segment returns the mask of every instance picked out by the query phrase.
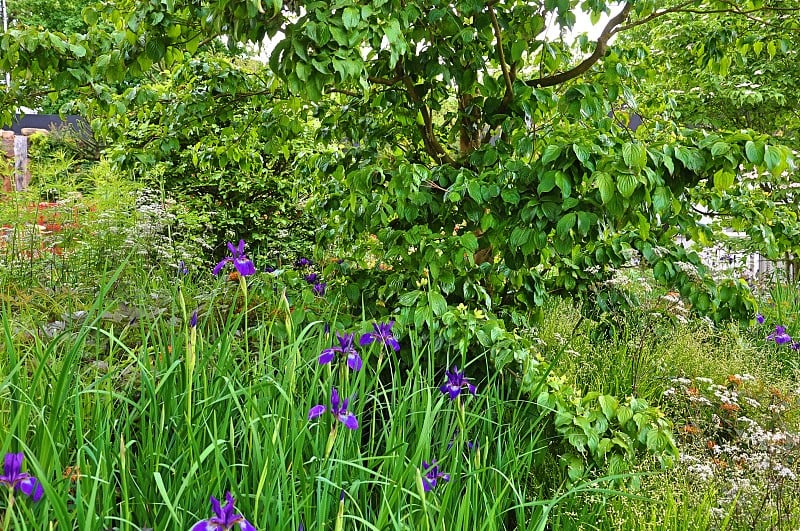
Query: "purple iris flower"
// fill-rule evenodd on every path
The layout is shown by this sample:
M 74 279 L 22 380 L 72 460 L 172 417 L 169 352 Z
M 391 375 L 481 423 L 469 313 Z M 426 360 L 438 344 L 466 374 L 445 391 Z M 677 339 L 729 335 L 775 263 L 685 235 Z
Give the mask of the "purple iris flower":
M 357 429 L 359 425 L 357 419 L 353 413 L 347 411 L 350 399 L 346 398 L 342 401 L 336 388 L 332 388 L 330 413 L 347 428 L 351 430 Z M 308 421 L 318 417 L 328 410 L 326 406 L 320 404 L 311 408 L 308 414 Z
M 245 519 L 242 515 L 234 513 L 234 499 L 230 492 L 226 492 L 225 496 L 226 502 L 224 507 L 221 506 L 220 501 L 212 496 L 210 498 L 210 502 L 215 515 L 208 519 L 200 521 L 191 527 L 190 531 L 227 531 L 238 528 L 242 531 L 257 531 L 255 527 Z
M 0 484 L 4 484 L 10 489 L 21 492 L 29 497 L 35 502 L 41 499 L 44 493 L 42 485 L 37 478 L 21 471 L 22 464 L 24 459 L 24 453 L 7 453 L 4 460 L 3 473 L 0 477 Z
M 304 280 L 310 284 L 314 284 L 316 283 L 318 278 L 318 274 L 316 273 L 311 273 L 309 274 L 304 276 Z
M 789 346 L 794 350 L 800 350 L 800 342 L 795 341 Z
M 766 339 L 768 340 L 771 339 L 775 341 L 775 343 L 779 345 L 789 343 L 792 341 L 792 338 L 787 334 L 784 326 L 777 325 L 774 332 L 768 335 Z
M 354 371 L 360 370 L 362 366 L 362 359 L 356 351 L 353 345 L 354 335 L 353 333 L 341 335 L 337 332 L 336 336 L 340 344 L 339 346 L 334 346 L 323 350 L 319 358 L 319 364 L 326 364 L 332 362 L 337 352 L 346 356 L 347 365 Z
M 240 240 L 238 246 L 234 247 L 232 243 L 228 241 L 227 246 L 231 254 L 231 256 L 224 259 L 217 264 L 212 271 L 212 274 L 216 276 L 227 263 L 233 263 L 239 274 L 243 277 L 249 276 L 255 274 L 256 271 L 253 263 L 244 253 L 245 244 L 244 240 Z
M 377 341 L 392 348 L 396 352 L 400 351 L 400 346 L 398 342 L 394 337 L 391 330 L 395 322 L 396 321 L 392 320 L 387 323 L 373 323 L 374 332 L 366 333 L 361 336 L 359 342 L 362 347 Z
M 276 270 L 276 268 L 268 265 L 264 268 L 264 272 L 271 274 L 275 272 Z
M 300 257 L 295 263 L 295 267 L 299 268 L 308 267 L 312 265 L 312 261 L 304 257 Z
M 440 387 L 441 393 L 448 394 L 451 400 L 455 400 L 460 394 L 465 386 L 472 395 L 476 395 L 476 386 L 470 383 L 467 377 L 465 377 L 463 371 L 459 372 L 458 367 L 454 367 L 452 371 L 447 371 L 446 374 L 448 382 Z
M 178 266 L 178 272 L 183 275 L 188 275 L 189 271 L 184 261 L 180 260 Z
M 758 324 L 763 324 L 765 321 L 765 319 L 763 315 L 759 313 L 759 314 L 756 315 L 756 320 Z
M 317 283 L 312 286 L 312 291 L 315 295 L 321 297 L 325 295 L 326 289 L 327 284 L 323 282 L 321 283 Z
M 438 481 L 447 482 L 450 480 L 450 475 L 446 473 L 440 472 L 439 468 L 434 459 L 429 465 L 425 460 L 422 464 L 424 474 L 422 478 L 423 486 L 425 492 L 429 492 L 436 487 Z
M 196 328 L 198 320 L 198 314 L 197 310 L 195 310 L 192 315 L 190 319 L 189 327 L 192 328 Z

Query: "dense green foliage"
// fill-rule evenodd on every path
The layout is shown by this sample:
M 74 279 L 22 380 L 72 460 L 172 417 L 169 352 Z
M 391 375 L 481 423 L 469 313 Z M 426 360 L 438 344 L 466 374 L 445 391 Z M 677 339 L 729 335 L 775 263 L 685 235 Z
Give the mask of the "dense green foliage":
M 184 528 L 209 515 L 208 496 L 233 491 L 237 510 L 260 529 L 347 529 L 517 529 L 575 528 L 668 529 L 726 527 L 730 529 L 793 528 L 800 517 L 792 475 L 800 473 L 793 449 L 797 440 L 796 373 L 792 346 L 765 339 L 779 322 L 796 338 L 797 286 L 775 285 L 763 304 L 764 324 L 747 330 L 679 319 L 689 314 L 682 301 L 657 289 L 647 267 L 621 272 L 615 280 L 636 294 L 641 305 L 602 322 L 587 319 L 573 301 L 545 295 L 541 317 L 532 321 L 517 313 L 515 331 L 475 306 L 450 307 L 424 282 L 401 301 L 411 307 L 424 296 L 442 324 L 435 330 L 400 313 L 392 330 L 400 345 L 399 353 L 378 342 L 356 347 L 364 367 L 353 373 L 339 354 L 332 365 L 319 365 L 320 352 L 339 343 L 335 334 L 373 332 L 372 324 L 346 298 L 348 261 L 282 267 L 248 277 L 210 276 L 209 257 L 197 248 L 179 250 L 169 237 L 165 198 L 119 179 L 104 162 L 71 183 L 58 156 L 48 163 L 37 154 L 35 190 L 5 199 L 0 214 L 4 227 L 0 244 L 3 347 L 9 361 L 0 366 L 0 452 L 23 452 L 26 470 L 41 480 L 46 496 L 38 504 L 17 493 L 11 507 L 6 489 L 0 490 L 0 517 L 8 529 L 38 529 L 54 524 L 90 529 Z M 328 413 L 311 422 L 307 414 L 314 404 L 327 405 L 332 385 L 351 398 L 348 408 L 359 420 L 359 430 L 349 431 Z M 463 368 L 477 390 L 452 401 L 439 389 L 453 364 Z M 421 486 L 432 458 L 449 477 L 428 493 Z M 55 187 L 58 201 L 37 201 Z M 321 280 L 328 283 L 324 294 L 312 287 Z M 198 309 L 197 328 L 191 327 L 193 309 Z
M 683 34 L 698 37 L 698 69 L 723 76 L 761 52 L 792 61 L 794 40 L 763 36 L 735 42 L 735 31 L 702 31 L 696 18 L 724 28 L 727 20 L 767 23 L 777 17 L 788 32 L 797 30 L 797 14 L 779 1 L 720 6 L 712 0 L 693 5 L 634 2 L 613 7 L 603 2 L 463 2 L 423 5 L 382 1 L 347 4 L 214 3 L 118 4 L 86 9 L 87 35 L 13 31 L 0 42 L 4 53 L 1 65 L 18 80 L 4 99 L 25 97 L 44 78 L 51 89 L 80 87 L 99 134 L 120 142 L 120 160 L 140 173 L 151 172 L 204 210 L 190 223 L 200 228 L 214 212 L 216 235 L 250 231 L 258 241 L 275 240 L 278 229 L 259 230 L 254 223 L 271 209 L 287 213 L 284 225 L 299 227 L 298 216 L 273 196 L 289 172 L 333 185 L 319 197 L 325 225 L 318 235 L 325 247 L 353 241 L 348 254 L 361 269 L 374 261 L 392 274 L 363 274 L 354 286 L 368 299 L 393 303 L 423 277 L 451 304 L 479 299 L 486 310 L 511 303 L 524 309 L 540 306 L 545 292 L 583 293 L 606 309 L 625 300 L 597 290 L 620 265 L 638 257 L 654 269 L 657 278 L 676 287 L 700 311 L 719 319 L 751 319 L 755 306 L 743 282 L 712 282 L 696 254 L 675 243 L 677 235 L 703 243 L 709 231 L 701 222 L 704 210 L 741 219 L 769 257 L 792 251 L 798 220 L 789 213 L 795 198 L 784 190 L 794 168 L 790 151 L 762 132 L 695 131 L 650 117 L 634 134 L 625 127 L 623 108 L 636 108 L 637 82 L 649 74 L 638 62 L 648 48 L 641 38 L 617 47 L 610 38 L 630 30 L 679 26 Z M 231 44 L 259 42 L 278 33 L 266 69 L 204 55 L 203 45 L 223 35 Z M 578 6 L 594 19 L 605 13 L 612 16 L 596 41 L 580 38 L 574 48 L 547 27 L 572 28 Z M 750 170 L 778 181 L 753 183 L 746 175 Z M 307 156 L 297 159 L 293 139 L 299 136 Z M 711 126 L 740 125 L 709 118 Z M 686 80 L 694 63 L 683 63 Z

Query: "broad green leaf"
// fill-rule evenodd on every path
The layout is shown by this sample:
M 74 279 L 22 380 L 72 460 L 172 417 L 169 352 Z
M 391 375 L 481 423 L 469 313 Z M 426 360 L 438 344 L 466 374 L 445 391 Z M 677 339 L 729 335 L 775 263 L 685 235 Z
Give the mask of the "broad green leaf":
M 481 191 L 481 186 L 480 182 L 472 180 L 468 183 L 467 188 L 469 196 L 475 201 L 480 204 L 483 202 L 483 197 Z
M 770 145 L 765 146 L 764 161 L 766 165 L 769 170 L 773 170 L 781 164 L 782 160 L 782 156 L 781 151 L 778 147 Z
M 711 152 L 712 156 L 716 157 L 722 155 L 726 153 L 730 150 L 730 145 L 724 142 L 717 142 L 712 145 Z
M 601 199 L 604 204 L 608 203 L 613 197 L 615 193 L 615 185 L 612 177 L 608 173 L 602 172 L 597 172 L 594 174 L 595 184 L 600 191 Z
M 713 179 L 714 186 L 717 190 L 722 191 L 726 190 L 732 186 L 735 180 L 735 174 L 731 171 L 722 169 L 715 172 Z
M 590 153 L 590 149 L 580 144 L 573 144 L 572 147 L 575 154 L 578 159 L 581 163 L 585 163 L 589 159 Z
M 512 247 L 520 247 L 527 243 L 531 236 L 532 230 L 528 228 L 519 227 L 515 227 L 512 231 L 510 236 L 509 241 Z
M 623 197 L 628 198 L 633 194 L 638 184 L 638 181 L 634 175 L 626 174 L 620 174 L 617 179 L 616 186 L 620 193 Z
M 461 245 L 470 252 L 475 252 L 478 248 L 478 240 L 473 232 L 465 232 L 460 238 Z
M 652 196 L 653 205 L 657 213 L 662 213 L 666 211 L 670 204 L 670 200 L 671 196 L 670 191 L 666 187 L 660 186 L 655 189 Z
M 559 170 L 555 175 L 554 180 L 557 187 L 561 190 L 562 194 L 562 199 L 565 199 L 569 197 L 571 193 L 571 184 L 568 176 Z
M 562 151 L 562 146 L 554 144 L 550 144 L 545 148 L 541 158 L 541 163 L 546 164 L 558 158 Z
M 698 172 L 701 171 L 704 165 L 704 160 L 702 156 L 696 148 L 681 146 L 675 146 L 674 150 L 676 159 L 677 157 L 684 165 L 687 169 Z
M 646 165 L 647 159 L 646 150 L 644 146 L 638 143 L 627 142 L 623 146 L 623 160 L 628 167 L 638 170 L 641 170 Z
M 615 417 L 619 403 L 617 399 L 611 395 L 599 395 L 598 400 L 599 404 L 603 413 L 608 419 L 612 419 Z
M 557 224 L 556 229 L 556 233 L 560 236 L 564 236 L 568 234 L 575 224 L 577 220 L 576 212 L 569 212 L 562 217 Z
M 516 205 L 519 203 L 520 197 L 519 193 L 516 189 L 510 188 L 504 188 L 501 193 L 501 196 L 504 202 Z
M 398 299 L 399 304 L 402 306 L 410 306 L 414 304 L 418 299 L 421 293 L 419 290 L 413 290 L 415 291 L 406 292 L 401 295 Z
M 435 291 L 430 291 L 428 295 L 429 303 L 432 311 L 435 316 L 440 316 L 447 311 L 447 303 L 445 299 L 439 292 Z
M 356 7 L 348 7 L 344 9 L 342 17 L 343 24 L 346 29 L 351 30 L 357 27 L 360 20 L 360 10 Z
M 756 143 L 751 140 L 748 140 L 745 145 L 745 149 L 746 155 L 749 161 L 755 164 L 762 164 L 764 157 L 764 146 L 760 143 Z
M 542 194 L 546 193 L 552 190 L 556 185 L 555 176 L 555 172 L 546 172 L 542 179 L 537 187 L 537 193 Z

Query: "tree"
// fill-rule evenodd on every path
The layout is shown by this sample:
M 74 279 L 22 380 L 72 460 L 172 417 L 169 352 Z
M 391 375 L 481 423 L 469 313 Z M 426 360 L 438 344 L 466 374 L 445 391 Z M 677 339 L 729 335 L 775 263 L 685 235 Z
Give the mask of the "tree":
M 639 112 L 646 116 L 660 116 L 691 127 L 702 127 L 709 130 L 754 130 L 794 149 L 800 148 L 800 119 L 793 96 L 799 88 L 800 72 L 797 54 L 800 34 L 796 10 L 774 6 L 759 13 L 736 14 L 724 13 L 714 15 L 691 13 L 682 14 L 656 28 L 634 29 L 621 37 L 621 45 L 641 50 L 645 30 L 653 51 L 643 50 L 639 64 L 648 70 L 647 82 L 640 84 L 636 91 Z M 747 252 L 756 252 L 775 260 L 798 255 L 800 248 L 797 226 L 797 215 L 800 205 L 793 174 L 783 172 L 755 173 L 742 171 L 741 186 L 733 186 L 728 177 L 718 176 L 714 186 L 697 189 L 692 196 L 695 206 L 707 212 L 719 229 L 733 229 L 747 236 L 728 241 L 728 246 Z M 749 143 L 750 156 L 757 160 L 768 157 L 778 160 L 773 149 Z M 696 41 L 697 34 L 709 36 L 706 41 Z M 717 152 L 723 150 L 725 145 L 718 145 Z
M 82 17 L 82 10 L 92 4 L 94 0 L 6 0 L 12 27 L 39 29 L 45 29 L 53 31 L 60 31 L 66 34 L 73 33 L 84 33 L 87 27 Z
M 752 18 L 763 12 L 783 12 L 795 23 L 798 15 L 789 2 L 695 0 L 665 4 L 651 0 L 613 4 L 600 0 L 406 2 L 386 0 L 281 4 L 280 0 L 142 3 L 84 11 L 93 36 L 63 39 L 52 34 L 13 33 L 2 40 L 0 66 L 13 69 L 29 88 L 41 73 L 59 72 L 52 85 L 84 86 L 113 114 L 122 114 L 137 105 L 137 87 L 103 85 L 122 82 L 129 68 L 148 76 L 153 70 L 170 69 L 196 53 L 201 44 L 223 34 L 231 42 L 259 43 L 282 32 L 270 56 L 270 66 L 293 94 L 305 96 L 321 122 L 320 137 L 330 147 L 314 157 L 314 168 L 333 177 L 334 190 L 326 206 L 331 215 L 324 236 L 368 243 L 368 249 L 392 267 L 384 279 L 367 278 L 360 287 L 394 303 L 404 303 L 417 322 L 430 321 L 446 302 L 480 298 L 488 306 L 511 302 L 536 307 L 548 290 L 607 296 L 597 287 L 636 250 L 659 278 L 675 285 L 701 311 L 748 319 L 754 310 L 745 285 L 732 279 L 720 285 L 708 278 L 698 256 L 675 244 L 678 233 L 694 237 L 706 231 L 691 208 L 692 192 L 711 183 L 721 189 L 738 186 L 740 165 L 779 173 L 792 167 L 790 151 L 760 133 L 689 131 L 668 122 L 651 123 L 633 133 L 612 116 L 612 110 L 635 105 L 632 89 L 643 73 L 632 62 L 631 52 L 612 43 L 614 36 L 638 27 L 651 27 L 687 13 Z M 581 40 L 577 49 L 547 29 L 572 28 L 577 8 L 596 19 L 603 13 L 611 15 L 597 41 Z M 396 299 L 422 277 L 430 288 L 402 300 Z M 695 35 L 708 49 L 716 35 Z

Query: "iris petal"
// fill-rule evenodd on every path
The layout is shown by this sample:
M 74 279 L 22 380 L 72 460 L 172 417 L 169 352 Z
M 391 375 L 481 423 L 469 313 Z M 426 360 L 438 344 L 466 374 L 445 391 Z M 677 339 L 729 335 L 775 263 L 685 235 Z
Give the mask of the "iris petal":
M 348 429 L 353 430 L 357 429 L 359 425 L 358 421 L 354 414 L 344 411 L 346 412 L 341 413 L 337 416 L 338 420 L 344 424 Z
M 359 371 L 362 367 L 362 360 L 360 356 L 353 350 L 347 357 L 347 363 L 351 370 L 355 371 Z
M 218 275 L 223 268 L 231 259 L 230 258 L 226 258 L 221 261 L 213 268 L 212 273 L 214 276 Z
M 331 363 L 335 356 L 335 349 L 324 349 L 318 359 L 319 364 L 324 364 Z
M 316 405 L 309 410 L 308 416 L 308 420 L 311 420 L 315 418 L 320 416 L 322 414 L 327 410 L 326 406 L 322 405 Z
M 359 344 L 362 346 L 365 346 L 370 344 L 374 342 L 376 338 L 375 338 L 374 334 L 370 333 L 364 333 L 366 334 L 362 334 L 359 340 Z

